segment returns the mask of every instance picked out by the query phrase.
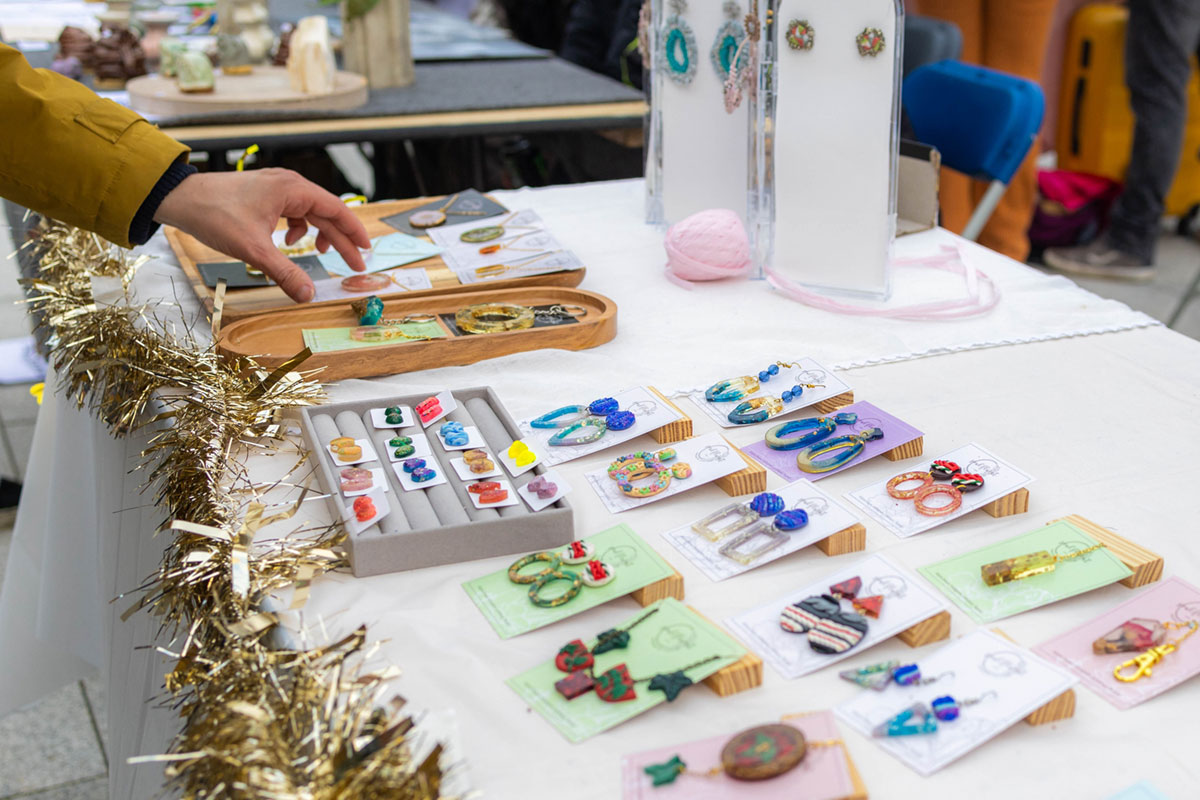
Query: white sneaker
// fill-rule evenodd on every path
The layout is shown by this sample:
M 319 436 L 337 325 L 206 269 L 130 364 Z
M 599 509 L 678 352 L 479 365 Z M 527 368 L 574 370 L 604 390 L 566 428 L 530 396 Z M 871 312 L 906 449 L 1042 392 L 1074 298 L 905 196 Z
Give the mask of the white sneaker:
M 1155 276 L 1155 267 L 1136 257 L 1111 247 L 1100 239 L 1084 246 L 1059 248 L 1047 248 L 1042 257 L 1047 266 L 1065 273 L 1095 277 L 1135 281 L 1149 281 Z

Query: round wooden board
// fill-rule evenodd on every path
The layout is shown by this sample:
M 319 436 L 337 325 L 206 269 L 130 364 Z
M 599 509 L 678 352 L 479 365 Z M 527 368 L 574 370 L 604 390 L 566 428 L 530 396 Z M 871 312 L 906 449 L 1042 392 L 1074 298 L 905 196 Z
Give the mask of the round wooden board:
M 362 75 L 341 71 L 336 74 L 334 92 L 324 95 L 306 95 L 292 89 L 286 67 L 256 66 L 250 75 L 225 75 L 216 70 L 214 91 L 210 93 L 183 93 L 175 80 L 153 74 L 130 80 L 127 85 L 131 105 L 136 111 L 162 115 L 172 115 L 251 110 L 348 110 L 363 105 L 368 99 L 367 80 Z

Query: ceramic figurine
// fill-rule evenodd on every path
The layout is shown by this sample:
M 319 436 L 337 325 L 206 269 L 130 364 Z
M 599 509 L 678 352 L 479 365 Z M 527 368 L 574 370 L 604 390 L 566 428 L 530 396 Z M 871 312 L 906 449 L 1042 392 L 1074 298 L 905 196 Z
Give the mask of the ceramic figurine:
M 310 16 L 300 20 L 290 40 L 290 51 L 287 67 L 292 87 L 296 91 L 312 95 L 327 94 L 333 92 L 336 67 L 332 50 L 327 18 L 323 16 Z
M 219 64 L 224 74 L 229 75 L 246 75 L 251 73 L 253 69 L 250 53 L 244 40 L 239 36 L 231 34 L 222 33 L 217 36 L 217 47 L 219 59 Z
M 201 52 L 185 50 L 176 59 L 177 79 L 179 90 L 186 93 L 205 93 L 213 91 L 215 82 L 212 65 L 207 55 Z
M 160 43 L 160 59 L 159 72 L 163 77 L 170 78 L 176 77 L 178 73 L 178 60 L 187 47 L 183 41 L 175 37 L 167 37 Z

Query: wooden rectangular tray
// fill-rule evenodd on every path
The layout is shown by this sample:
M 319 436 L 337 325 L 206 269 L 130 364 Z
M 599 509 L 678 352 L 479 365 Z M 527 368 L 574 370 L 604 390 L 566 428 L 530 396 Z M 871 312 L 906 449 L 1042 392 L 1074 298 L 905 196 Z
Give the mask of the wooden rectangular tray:
M 304 370 L 322 368 L 319 378 L 323 381 L 390 375 L 445 366 L 460 366 L 508 354 L 546 348 L 577 350 L 592 348 L 610 341 L 617 333 L 616 304 L 602 295 L 577 289 L 536 286 L 496 291 L 489 286 L 487 291 L 385 300 L 384 319 L 398 319 L 411 314 L 451 314 L 463 307 L 479 303 L 513 303 L 528 306 L 566 305 L 581 306 L 587 310 L 578 323 L 485 334 L 465 335 L 422 341 L 407 341 L 371 347 L 313 354 L 303 365 Z M 218 351 L 225 355 L 252 357 L 265 368 L 275 368 L 304 349 L 303 329 L 358 326 L 358 317 L 347 301 L 336 304 L 308 305 L 247 318 L 223 327 L 218 338 Z M 437 323 L 449 333 L 440 317 Z
M 513 279 L 489 281 L 485 284 L 462 284 L 440 256 L 408 264 L 405 268 L 425 267 L 434 287 L 428 290 L 381 293 L 380 298 L 411 298 L 453 293 L 478 291 L 484 286 L 490 289 L 505 289 L 531 285 L 561 287 L 575 287 L 581 283 L 586 273 L 586 269 L 549 273 Z M 199 242 L 191 236 L 173 227 L 165 227 L 164 232 L 194 291 L 211 314 L 214 306 L 215 289 L 206 286 L 197 264 L 206 262 L 236 260 Z M 294 307 L 295 303 L 276 286 L 228 289 L 223 306 L 222 323 L 227 324 L 257 314 Z M 367 204 L 349 209 L 361 219 L 372 238 L 398 232 L 381 219 L 439 199 L 433 197 Z M 344 299 L 311 303 L 312 307 L 344 305 L 349 301 Z M 279 228 L 286 227 L 282 220 Z

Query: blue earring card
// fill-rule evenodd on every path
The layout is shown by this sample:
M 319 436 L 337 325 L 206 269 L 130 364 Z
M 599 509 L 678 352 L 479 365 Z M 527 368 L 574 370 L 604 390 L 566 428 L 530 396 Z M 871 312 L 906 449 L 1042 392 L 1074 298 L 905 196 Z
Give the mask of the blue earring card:
M 740 530 L 714 542 L 696 532 L 690 523 L 663 533 L 663 537 L 682 553 L 713 581 L 725 580 L 784 557 L 856 524 L 858 520 L 847 508 L 809 481 L 801 480 L 772 491 L 783 499 L 787 508 L 803 510 L 808 514 L 808 524 L 798 530 L 784 534 L 786 541 L 750 564 L 743 564 L 721 553 L 722 548 L 738 537 Z M 730 504 L 748 504 L 752 498 L 746 495 Z M 719 521 L 713 527 L 720 528 Z
M 547 659 L 537 666 L 506 681 L 530 708 L 540 714 L 572 743 L 580 742 L 667 702 L 664 692 L 650 689 L 648 683 L 654 676 L 682 671 L 693 685 L 744 657 L 747 651 L 716 626 L 679 601 L 667 598 L 639 611 L 615 627 L 628 630 L 630 637 L 627 648 L 615 649 L 596 656 L 595 676 L 624 663 L 634 683 L 635 698 L 619 702 L 604 702 L 591 690 L 569 701 L 555 689 L 555 683 L 568 676 L 554 665 L 556 652 L 546 653 Z M 690 693 L 710 691 L 700 686 L 691 685 L 683 690 L 663 713 L 685 715 Z M 599 630 L 577 628 L 564 634 L 563 645 L 578 637 L 590 648 L 595 645 Z
M 991 631 L 980 629 L 953 641 L 931 653 L 923 652 L 918 663 L 923 677 L 940 676 L 936 682 L 925 686 L 888 686 L 883 692 L 867 689 L 835 708 L 836 716 L 921 775 L 928 776 L 980 746 L 1071 688 L 1076 682 L 1075 676 Z M 961 702 L 978 698 L 979 702 L 962 707 L 959 718 L 948 722 L 939 721 L 934 733 L 880 738 L 872 737 L 872 730 L 918 702 L 928 706 L 933 699 L 947 695 Z
M 506 639 L 549 625 L 633 592 L 674 575 L 674 569 L 628 526 L 621 524 L 584 539 L 595 547 L 595 558 L 609 565 L 615 573 L 615 579 L 607 585 L 595 588 L 584 586 L 575 598 L 556 608 L 542 608 L 530 601 L 528 594 L 531 584 L 515 584 L 508 577 L 509 564 L 517 561 L 516 557 L 505 563 L 503 569 L 463 583 L 463 588 L 499 636 Z M 547 585 L 543 596 L 552 598 L 562 593 L 568 584 L 564 581 L 556 581 Z M 532 574 L 549 566 L 545 561 L 521 569 L 522 574 Z M 580 573 L 586 565 L 564 565 L 560 568 Z
M 887 484 L 892 476 L 849 493 L 845 496 L 856 504 L 898 537 L 907 538 L 924 532 L 965 515 L 1030 484 L 1034 480 L 1031 476 L 976 444 L 971 443 L 908 468 L 895 467 L 894 475 L 912 471 L 926 472 L 935 459 L 949 461 L 959 465 L 964 473 L 976 474 L 983 478 L 985 484 L 979 489 L 961 494 L 962 505 L 953 512 L 940 516 L 926 516 L 917 511 L 914 499 L 896 499 L 887 493 Z M 931 506 L 936 507 L 948 502 L 945 496 L 935 496 L 928 501 Z M 921 485 L 914 480 L 899 485 L 900 490 L 910 490 Z M 934 485 L 950 486 L 950 480 L 937 480 Z
M 743 449 L 744 452 L 787 481 L 792 481 L 803 478 L 814 482 L 854 467 L 886 452 L 923 436 L 921 431 L 868 402 L 861 401 L 841 409 L 834 413 L 855 413 L 858 417 L 857 422 L 849 425 L 839 425 L 829 439 L 851 434 L 858 434 L 876 427 L 884 431 L 884 438 L 868 441 L 856 457 L 837 468 L 824 473 L 806 473 L 797 467 L 797 456 L 804 448 L 796 450 L 772 450 L 763 439 Z M 760 428 L 764 435 L 769 428 Z
M 621 431 L 607 430 L 598 440 L 578 445 L 552 446 L 549 440 L 562 429 L 533 428 L 533 418 L 521 420 L 518 424 L 522 440 L 537 452 L 546 466 L 553 466 L 620 445 L 665 426 L 680 419 L 682 415 L 668 404 L 644 387 L 637 386 L 611 394 L 621 409 L 635 414 L 635 422 L 630 428 Z M 586 406 L 600 397 L 561 398 L 543 409 L 539 416 L 567 406 L 579 405 Z M 583 434 L 594 431 L 594 428 L 584 428 L 577 432 Z
M 851 391 L 851 387 L 837 377 L 832 371 L 811 358 L 781 359 L 799 364 L 799 367 L 784 367 L 766 383 L 760 383 L 760 390 L 740 400 L 727 402 L 711 402 L 706 399 L 704 390 L 689 393 L 689 399 L 716 423 L 724 428 L 744 428 L 753 426 L 735 424 L 728 419 L 728 414 L 746 399 L 758 397 L 781 397 L 782 392 L 802 383 L 813 384 L 825 384 L 822 388 L 804 388 L 800 397 L 785 403 L 783 412 L 763 423 L 755 423 L 764 430 L 781 422 L 795 413 L 822 401 Z M 773 362 L 764 362 L 759 368 L 745 374 L 755 377 L 760 371 Z
M 746 462 L 732 445 L 718 433 L 714 432 L 663 447 L 656 446 L 647 452 L 654 454 L 667 450 L 675 451 L 675 457 L 664 464 L 669 467 L 685 464 L 691 468 L 691 476 L 684 478 L 672 478 L 666 489 L 657 494 L 645 497 L 633 497 L 623 494 L 618 487 L 618 482 L 607 472 L 610 465 L 588 472 L 584 476 L 608 511 L 614 514 L 639 508 L 699 487 L 746 468 Z M 634 482 L 635 488 L 651 484 L 653 478 L 643 478 Z M 614 451 L 614 460 L 622 455 L 630 454 L 630 451 Z
M 875 554 L 832 572 L 823 578 L 729 619 L 725 622 L 730 630 L 784 678 L 791 680 L 826 668 L 849 658 L 861 656 L 870 648 L 889 639 L 904 630 L 947 609 L 944 600 L 920 579 L 881 554 Z M 856 577 L 863 581 L 859 596 L 883 595 L 884 600 L 879 619 L 867 618 L 868 632 L 857 645 L 842 653 L 834 655 L 821 654 L 811 648 L 806 634 L 785 632 L 780 625 L 780 616 L 784 608 L 810 597 L 828 593 L 831 586 Z M 849 601 L 842 601 L 842 613 L 854 613 Z

